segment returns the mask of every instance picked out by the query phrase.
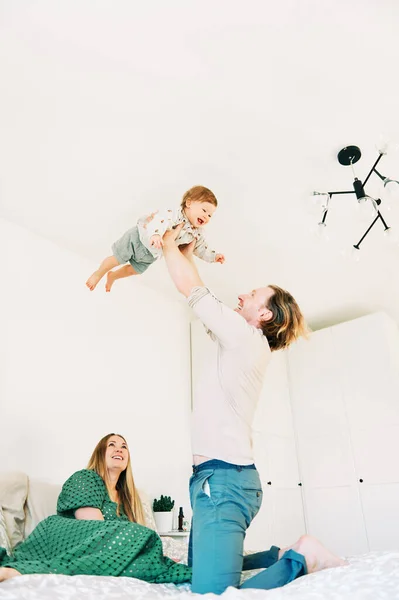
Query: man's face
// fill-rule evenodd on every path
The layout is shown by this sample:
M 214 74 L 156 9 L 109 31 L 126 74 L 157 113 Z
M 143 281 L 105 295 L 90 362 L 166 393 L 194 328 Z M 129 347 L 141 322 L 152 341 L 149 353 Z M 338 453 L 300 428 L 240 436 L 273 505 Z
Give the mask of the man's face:
M 251 325 L 258 327 L 261 321 L 266 321 L 272 319 L 272 313 L 267 307 L 269 300 L 274 294 L 274 290 L 269 287 L 265 287 L 261 288 L 258 288 L 247 294 L 238 295 L 238 305 L 235 311 L 239 314 Z

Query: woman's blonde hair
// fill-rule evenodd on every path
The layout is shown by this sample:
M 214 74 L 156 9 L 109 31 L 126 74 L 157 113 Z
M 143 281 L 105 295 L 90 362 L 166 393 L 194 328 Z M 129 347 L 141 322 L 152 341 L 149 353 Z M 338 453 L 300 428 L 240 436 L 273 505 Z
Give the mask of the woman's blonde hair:
M 215 196 L 211 190 L 203 186 L 194 186 L 187 191 L 184 195 L 181 202 L 181 207 L 185 208 L 188 200 L 195 202 L 207 202 L 211 204 L 216 207 L 219 205 Z
M 267 286 L 274 290 L 274 294 L 270 298 L 266 307 L 272 312 L 273 318 L 268 321 L 262 321 L 261 328 L 269 343 L 271 350 L 274 351 L 286 348 L 293 342 L 300 337 L 307 337 L 309 330 L 298 304 L 289 292 L 275 285 Z
M 135 485 L 131 467 L 130 452 L 129 453 L 127 466 L 125 470 L 120 473 L 116 486 L 119 498 L 119 503 L 123 508 L 124 512 L 130 521 L 145 525 L 145 519 L 141 501 Z M 106 465 L 105 457 L 108 441 L 113 436 L 118 436 L 126 442 L 125 438 L 121 434 L 110 433 L 102 438 L 97 444 L 87 465 L 87 469 L 95 471 L 101 477 L 108 489 L 109 483 L 108 471 Z

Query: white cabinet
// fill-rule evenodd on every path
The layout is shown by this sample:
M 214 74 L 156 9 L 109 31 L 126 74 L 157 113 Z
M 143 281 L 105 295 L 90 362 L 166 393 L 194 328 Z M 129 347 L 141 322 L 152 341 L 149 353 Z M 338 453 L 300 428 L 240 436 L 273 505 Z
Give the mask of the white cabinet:
M 364 531 L 349 428 L 347 423 L 344 399 L 341 384 L 339 358 L 332 343 L 333 327 L 313 333 L 308 341 L 302 340 L 288 350 L 288 370 L 290 386 L 290 397 L 293 410 L 297 441 L 298 457 L 302 478 L 306 531 L 318 538 L 333 551 L 344 554 L 362 553 L 367 551 L 367 538 Z
M 381 549 L 399 549 L 399 521 L 394 515 L 394 505 L 398 501 L 399 473 L 399 345 L 397 325 L 383 312 L 371 315 L 316 332 L 310 338 L 295 345 L 288 351 L 288 367 L 291 399 L 297 436 L 298 458 L 302 474 L 305 517 L 308 532 L 317 537 L 339 554 L 349 554 Z

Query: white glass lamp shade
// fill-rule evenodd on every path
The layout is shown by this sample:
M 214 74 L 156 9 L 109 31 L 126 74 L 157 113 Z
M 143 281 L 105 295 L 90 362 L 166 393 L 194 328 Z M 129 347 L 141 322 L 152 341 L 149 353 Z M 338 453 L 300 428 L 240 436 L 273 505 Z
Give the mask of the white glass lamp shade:
M 368 196 L 364 196 L 363 198 L 358 199 L 358 210 L 359 216 L 361 220 L 366 222 L 374 219 L 377 215 L 378 211 L 378 207 L 374 199 Z
M 399 199 L 399 181 L 387 178 L 384 181 L 384 188 L 385 196 L 394 199 L 396 198 Z
M 389 244 L 394 245 L 392 246 L 397 246 L 399 242 L 398 233 L 398 232 L 395 228 L 389 227 L 384 231 L 384 236 Z
M 351 260 L 356 263 L 360 261 L 361 257 L 361 253 L 360 248 L 355 248 L 354 245 L 351 249 L 350 256 Z
M 306 212 L 310 215 L 319 216 L 324 211 L 329 199 L 329 194 L 322 192 L 312 192 L 306 196 Z
M 315 205 L 319 208 L 323 208 L 328 205 L 329 198 L 329 194 L 324 192 L 318 192 L 316 191 L 312 193 L 312 201 L 314 205 Z
M 378 140 L 376 144 L 376 147 L 379 153 L 385 155 L 389 153 L 397 152 L 399 149 L 399 143 L 390 139 L 386 136 L 384 135 L 380 135 Z

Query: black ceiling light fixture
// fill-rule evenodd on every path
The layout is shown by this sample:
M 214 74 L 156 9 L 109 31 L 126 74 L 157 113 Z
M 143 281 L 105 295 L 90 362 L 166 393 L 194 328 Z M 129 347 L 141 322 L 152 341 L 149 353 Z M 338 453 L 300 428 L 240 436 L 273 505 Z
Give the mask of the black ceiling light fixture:
M 339 163 L 344 166 L 351 166 L 354 178 L 353 183 L 353 190 L 345 191 L 313 192 L 313 196 L 325 196 L 325 201 L 322 207 L 322 218 L 318 225 L 322 228 L 325 228 L 328 213 L 330 209 L 330 203 L 332 196 L 344 194 L 355 194 L 359 205 L 370 207 L 370 218 L 373 219 L 370 225 L 358 242 L 352 246 L 358 251 L 362 242 L 377 222 L 380 221 L 384 228 L 385 233 L 390 230 L 390 226 L 387 224 L 380 211 L 381 199 L 369 196 L 365 191 L 365 186 L 374 172 L 383 182 L 385 189 L 391 188 L 392 184 L 399 192 L 399 181 L 388 178 L 381 174 L 376 168 L 381 159 L 387 152 L 387 148 L 379 149 L 379 155 L 367 176 L 363 182 L 357 177 L 352 166 L 357 163 L 361 157 L 361 152 L 359 147 L 355 146 L 346 146 L 338 153 L 337 158 Z

